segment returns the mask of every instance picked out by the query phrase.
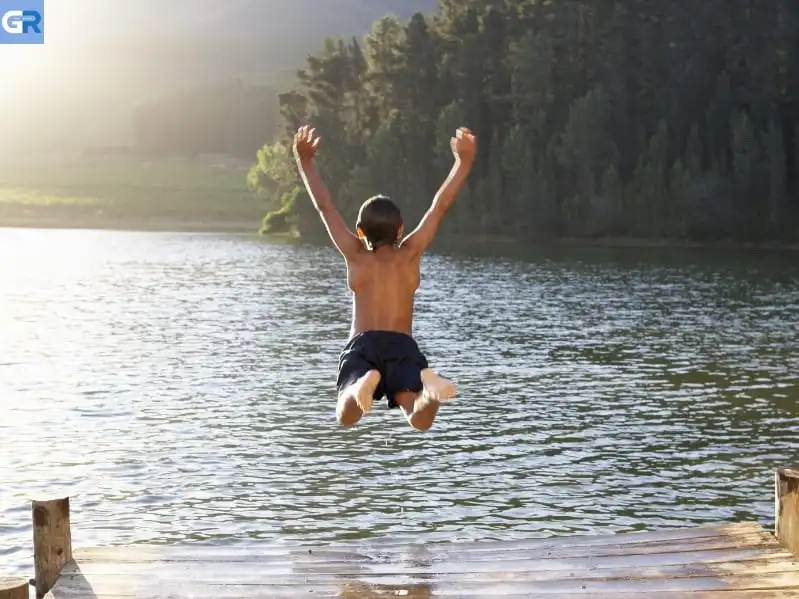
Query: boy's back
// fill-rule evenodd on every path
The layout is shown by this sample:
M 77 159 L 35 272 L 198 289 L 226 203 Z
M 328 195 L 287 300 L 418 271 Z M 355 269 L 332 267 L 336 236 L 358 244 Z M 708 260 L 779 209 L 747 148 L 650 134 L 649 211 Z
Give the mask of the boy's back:
M 400 407 L 411 425 L 418 430 L 427 430 L 431 427 L 441 401 L 455 396 L 454 384 L 433 371 L 412 336 L 412 325 L 415 293 L 419 286 L 421 256 L 432 241 L 443 217 L 456 198 L 472 167 L 476 150 L 476 140 L 468 129 L 460 128 L 450 142 L 455 161 L 452 170 L 416 229 L 406 237 L 400 210 L 390 198 L 378 196 L 369 199 L 361 206 L 355 233 L 349 230 L 316 171 L 313 161 L 320 142 L 313 129 L 303 126 L 294 138 L 294 153 L 306 188 L 325 225 L 334 244 L 346 260 L 348 284 L 353 293 L 353 311 L 350 337 L 339 358 L 337 417 L 340 423 L 348 426 L 356 423 L 371 407 L 373 400 L 386 396 L 390 407 Z
M 411 335 L 415 293 L 420 283 L 420 259 L 401 245 L 400 247 L 383 247 L 374 252 L 362 252 L 347 260 L 348 276 L 348 284 L 353 293 L 353 310 L 350 336 L 366 331 L 394 331 Z

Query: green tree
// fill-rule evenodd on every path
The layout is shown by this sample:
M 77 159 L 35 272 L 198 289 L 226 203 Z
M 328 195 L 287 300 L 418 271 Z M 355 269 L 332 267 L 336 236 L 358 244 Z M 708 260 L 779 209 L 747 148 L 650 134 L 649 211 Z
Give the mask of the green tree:
M 552 3 L 523 0 L 441 0 L 436 17 L 416 14 L 405 24 L 390 16 L 378 20 L 362 41 L 327 40 L 300 71 L 294 89 L 281 95 L 278 139 L 283 145 L 301 122 L 312 122 L 325 138 L 319 169 L 348 218 L 367 195 L 384 192 L 398 199 L 409 221 L 420 217 L 452 163 L 447 142 L 458 126 L 468 126 L 479 136 L 479 157 L 466 191 L 453 209 L 452 224 L 441 231 L 523 236 L 566 235 L 797 240 L 799 229 L 799 4 L 785 0 L 686 3 L 649 0 L 560 0 Z M 276 193 L 272 176 L 259 175 L 253 186 L 278 201 L 275 210 L 291 210 L 297 229 L 317 218 L 296 195 L 289 203 L 284 175 Z M 182 124 L 162 140 L 202 148 L 203 140 L 223 136 L 212 123 L 195 131 Z M 202 110 L 193 109 L 186 123 L 203 122 Z M 143 122 L 142 130 L 157 139 L 160 130 Z M 229 132 L 246 130 L 246 119 L 230 126 Z

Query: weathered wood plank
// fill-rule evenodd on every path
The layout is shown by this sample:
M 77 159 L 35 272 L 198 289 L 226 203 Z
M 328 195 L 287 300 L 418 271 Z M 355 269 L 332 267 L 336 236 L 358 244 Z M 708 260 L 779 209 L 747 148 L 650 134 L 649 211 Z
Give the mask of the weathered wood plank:
M 213 599 L 213 597 L 237 599 L 293 599 L 304 597 L 315 599 L 381 599 L 387 597 L 402 597 L 406 599 L 430 599 L 443 596 L 426 587 L 418 588 L 378 589 L 353 586 L 341 588 L 316 588 L 300 592 L 295 588 L 266 588 L 256 589 L 249 595 L 222 594 L 213 596 L 207 594 L 190 596 L 178 594 L 159 595 L 157 599 Z M 797 593 L 793 590 L 757 590 L 755 591 L 717 591 L 693 592 L 677 595 L 672 592 L 638 592 L 631 594 L 622 593 L 621 596 L 640 599 L 797 599 Z M 155 599 L 146 597 L 142 598 L 131 594 L 119 594 L 87 595 L 76 592 L 72 594 L 47 595 L 47 599 Z M 501 595 L 504 599 L 551 599 L 553 594 L 529 591 L 518 593 L 508 593 Z M 582 599 L 610 599 L 612 595 L 582 591 L 578 594 L 571 595 Z M 469 595 L 459 594 L 458 597 L 478 597 L 486 599 L 486 595 Z
M 27 580 L 16 578 L 0 578 L 0 599 L 28 599 L 29 595 L 29 584 Z
M 428 592 L 429 596 L 492 597 L 535 593 L 572 596 L 580 596 L 584 593 L 604 594 L 608 597 L 627 595 L 637 596 L 649 592 L 668 592 L 680 594 L 715 591 L 779 589 L 799 591 L 799 576 L 795 573 L 776 573 L 666 579 L 566 580 L 527 582 L 501 581 L 420 581 L 414 580 L 385 582 L 367 577 L 349 581 L 344 579 L 336 583 L 307 583 L 299 578 L 293 583 L 238 585 L 206 583 L 196 584 L 193 580 L 169 581 L 147 578 L 114 580 L 102 579 L 90 579 L 91 592 L 97 597 L 124 595 L 133 596 L 139 599 L 158 599 L 183 597 L 195 599 L 201 597 L 217 598 L 234 597 L 238 599 L 274 595 L 278 589 L 294 589 L 295 596 L 310 596 L 306 593 L 342 592 L 353 587 L 371 591 L 390 590 L 394 592 L 410 588 Z M 70 594 L 59 594 L 60 584 L 53 592 L 54 599 L 66 599 Z
M 775 494 L 776 512 L 775 517 L 776 527 L 775 534 L 782 544 L 795 554 L 799 556 L 799 469 L 791 468 L 778 469 L 775 475 Z
M 368 562 L 333 561 L 306 556 L 266 562 L 255 560 L 218 563 L 217 571 L 236 572 L 245 569 L 278 572 L 316 571 L 345 572 L 425 572 L 446 573 L 512 571 L 576 571 L 609 568 L 625 568 L 712 567 L 717 564 L 743 564 L 739 567 L 750 567 L 750 563 L 784 563 L 799 567 L 795 557 L 787 552 L 736 551 L 690 552 L 686 560 L 684 553 L 647 555 L 632 560 L 627 556 L 592 557 L 554 559 L 534 559 L 512 556 L 502 560 L 478 560 L 431 561 L 410 554 L 402 560 L 376 560 Z M 123 563 L 102 561 L 88 562 L 78 561 L 81 571 L 95 574 L 122 574 L 141 571 L 148 568 L 159 568 L 177 571 L 207 570 L 212 562 L 179 561 L 175 562 L 127 562 Z
M 420 588 L 381 589 L 354 587 L 341 588 L 316 588 L 298 592 L 297 588 L 260 588 L 245 596 L 232 594 L 210 595 L 206 594 L 189 596 L 180 594 L 158 595 L 158 599 L 237 599 L 296 599 L 301 596 L 316 599 L 382 599 L 388 597 L 410 599 L 432 599 L 443 596 L 426 587 Z M 639 592 L 617 595 L 634 599 L 797 599 L 796 590 L 759 590 L 757 591 L 716 591 L 692 592 L 676 595 L 672 592 Z M 141 598 L 131 594 L 108 594 L 87 596 L 79 593 L 71 594 L 47 595 L 47 599 L 156 599 L 147 597 Z M 519 593 L 507 593 L 500 595 L 505 599 L 551 599 L 553 595 L 545 592 L 524 591 Z M 614 595 L 582 591 L 573 595 L 565 594 L 566 597 L 573 596 L 582 599 L 611 599 Z M 456 597 L 486 599 L 487 595 L 458 593 Z
M 619 535 L 582 536 L 504 541 L 477 541 L 421 544 L 400 541 L 396 542 L 370 539 L 357 542 L 334 542 L 326 545 L 310 544 L 259 544 L 255 546 L 226 546 L 198 543 L 161 549 L 156 546 L 144 548 L 137 546 L 117 548 L 81 549 L 74 553 L 82 560 L 107 559 L 104 554 L 113 555 L 114 560 L 135 561 L 147 559 L 144 553 L 149 553 L 153 559 L 161 559 L 162 552 L 169 551 L 169 560 L 239 560 L 250 561 L 255 556 L 261 559 L 284 556 L 294 551 L 311 551 L 331 556 L 335 553 L 348 560 L 359 558 L 358 551 L 373 554 L 405 553 L 410 549 L 424 547 L 430 551 L 446 550 L 449 555 L 457 551 L 504 553 L 520 550 L 529 551 L 553 549 L 563 547 L 628 546 L 661 542 L 673 545 L 673 541 L 736 539 L 740 538 L 751 539 L 753 534 L 775 539 L 761 525 L 754 523 L 744 523 L 718 526 L 631 533 Z M 361 559 L 372 559 L 367 555 L 361 555 Z
M 610 543 L 618 543 L 620 539 L 630 543 L 647 542 L 662 540 L 691 539 L 701 537 L 726 536 L 764 531 L 763 526 L 756 522 L 743 522 L 671 528 L 657 530 L 620 533 L 580 534 L 538 538 L 520 538 L 505 540 L 449 540 L 429 544 L 468 546 L 482 546 L 488 543 L 495 546 L 511 548 L 517 545 L 537 545 L 556 546 L 587 545 L 591 546 Z M 411 539 L 380 538 L 376 539 L 365 539 L 359 542 L 383 546 L 397 546 L 404 547 L 415 542 Z
M 673 542 L 663 541 L 628 544 L 620 540 L 616 544 L 528 549 L 522 546 L 512 549 L 498 548 L 489 543 L 482 547 L 459 548 L 457 543 L 450 545 L 411 545 L 386 551 L 382 548 L 374 549 L 367 545 L 341 545 L 329 547 L 304 546 L 284 547 L 272 546 L 236 547 L 226 546 L 130 547 L 119 550 L 81 551 L 75 554 L 82 564 L 99 560 L 125 562 L 188 561 L 222 563 L 239 561 L 246 562 L 258 561 L 265 562 L 283 559 L 288 555 L 295 557 L 304 554 L 313 555 L 316 559 L 341 560 L 352 562 L 390 561 L 401 555 L 416 555 L 419 560 L 423 554 L 428 561 L 479 560 L 497 561 L 510 558 L 531 560 L 588 557 L 627 556 L 719 550 L 754 549 L 780 551 L 784 550 L 774 536 L 764 531 L 758 534 L 730 537 L 715 537 Z
M 121 570 L 110 564 L 78 565 L 80 575 L 92 580 L 102 579 L 115 580 L 145 577 L 166 581 L 192 580 L 193 584 L 287 584 L 298 579 L 310 584 L 328 583 L 343 578 L 367 577 L 384 582 L 433 579 L 439 582 L 475 582 L 491 580 L 539 582 L 543 581 L 613 579 L 682 578 L 752 574 L 798 573 L 799 568 L 796 563 L 784 558 L 779 560 L 752 560 L 714 564 L 684 564 L 642 567 L 628 564 L 620 564 L 614 567 L 598 567 L 587 561 L 576 568 L 563 568 L 547 569 L 531 567 L 524 561 L 512 562 L 510 566 L 485 567 L 468 564 L 443 564 L 439 567 L 423 568 L 406 567 L 396 564 L 380 564 L 358 568 L 343 564 L 332 566 L 324 563 L 288 565 L 276 568 L 254 562 L 250 564 L 236 563 L 234 567 L 210 568 L 206 565 L 193 563 L 151 565 L 139 568 L 129 567 Z M 69 577 L 73 573 L 65 568 L 62 577 Z
M 47 501 L 32 501 L 32 508 L 35 577 L 37 597 L 42 597 L 50 590 L 57 580 L 63 566 L 72 559 L 71 536 L 69 506 L 69 498 Z
M 223 588 L 221 593 L 211 594 L 217 589 L 198 595 L 189 595 L 178 592 L 169 594 L 165 593 L 152 596 L 141 596 L 126 592 L 110 594 L 95 594 L 90 589 L 88 595 L 80 591 L 62 592 L 57 595 L 48 594 L 46 599 L 243 599 L 296 599 L 301 596 L 316 599 L 381 599 L 389 597 L 402 597 L 406 599 L 432 599 L 436 597 L 449 596 L 485 599 L 490 596 L 479 590 L 473 593 L 440 594 L 429 586 L 390 588 L 378 588 L 353 584 L 339 587 L 318 587 L 299 590 L 295 587 L 265 587 L 245 590 L 231 589 L 230 594 Z M 582 590 L 578 593 L 564 594 L 582 599 L 610 599 L 615 596 L 635 599 L 797 599 L 797 591 L 791 590 L 709 591 L 680 593 L 676 595 L 672 592 L 636 592 L 615 594 L 599 593 Z M 552 593 L 524 590 L 517 593 L 511 591 L 498 595 L 506 599 L 552 599 Z
M 80 551 L 76 556 L 82 570 L 93 571 L 97 567 L 105 567 L 118 572 L 127 572 L 160 565 L 165 567 L 194 565 L 205 568 L 211 563 L 219 564 L 219 568 L 250 567 L 254 564 L 266 568 L 346 568 L 357 569 L 382 567 L 398 569 L 422 568 L 456 572 L 468 568 L 474 571 L 521 568 L 531 571 L 574 570 L 595 568 L 642 567 L 657 567 L 749 561 L 794 561 L 794 555 L 778 547 L 767 549 L 757 548 L 649 554 L 638 556 L 590 556 L 548 559 L 532 558 L 519 552 L 510 553 L 501 559 L 487 560 L 430 560 L 412 550 L 407 555 L 363 560 L 348 559 L 345 554 L 333 556 L 323 553 L 295 552 L 264 560 L 255 555 L 249 560 L 226 561 L 186 560 L 171 561 L 167 554 L 163 560 L 157 558 L 164 555 L 165 548 L 154 548 L 155 553 L 150 553 L 147 547 L 129 548 L 131 553 L 125 552 L 124 548 L 115 550 Z M 143 550 L 147 555 L 146 559 L 138 560 L 134 559 Z M 84 560 L 81 556 L 94 553 L 93 559 Z M 119 554 L 125 554 L 127 559 L 116 559 Z
M 745 522 L 689 527 L 664 529 L 652 531 L 646 531 L 592 535 L 586 534 L 539 538 L 521 538 L 506 540 L 447 540 L 443 542 L 428 542 L 427 545 L 452 546 L 463 548 L 483 548 L 488 547 L 504 549 L 542 547 L 549 548 L 571 546 L 592 546 L 610 544 L 632 544 L 641 542 L 668 541 L 709 537 L 725 537 L 767 532 L 761 524 L 754 522 Z M 379 539 L 364 539 L 356 543 L 388 549 L 395 548 L 403 549 L 410 545 L 419 544 L 412 539 L 377 538 Z
M 679 542 L 671 544 L 660 542 L 649 544 L 644 543 L 632 545 L 621 544 L 596 547 L 578 547 L 562 549 L 554 549 L 542 551 L 538 550 L 526 552 L 520 550 L 516 551 L 531 558 L 544 558 L 553 559 L 569 557 L 635 556 L 665 553 L 691 552 L 696 551 L 741 549 L 745 548 L 782 549 L 772 535 L 754 536 L 727 539 L 701 540 L 695 543 L 687 542 Z M 493 560 L 510 555 L 506 552 L 494 551 L 488 548 L 472 554 L 443 547 L 436 555 L 440 559 L 489 559 Z

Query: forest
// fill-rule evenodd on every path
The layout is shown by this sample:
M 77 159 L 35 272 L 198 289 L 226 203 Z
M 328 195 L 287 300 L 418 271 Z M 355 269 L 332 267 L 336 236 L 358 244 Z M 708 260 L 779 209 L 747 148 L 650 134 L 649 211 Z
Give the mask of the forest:
M 266 140 L 247 179 L 251 189 L 270 201 L 273 209 L 264 220 L 264 232 L 292 229 L 309 236 L 322 233 L 319 219 L 302 188 L 290 151 L 291 137 L 298 126 L 309 121 L 323 137 L 318 168 L 346 219 L 353 223 L 359 205 L 369 196 L 385 192 L 397 201 L 411 227 L 424 212 L 452 164 L 448 140 L 460 124 L 472 128 L 480 142 L 479 157 L 469 182 L 444 224 L 447 234 L 476 234 L 511 238 L 604 237 L 788 242 L 799 238 L 799 3 L 792 0 L 441 0 L 437 16 L 413 15 L 407 22 L 384 16 L 363 39 L 327 39 L 320 50 L 307 58 L 292 89 L 279 94 L 280 121 L 275 138 Z

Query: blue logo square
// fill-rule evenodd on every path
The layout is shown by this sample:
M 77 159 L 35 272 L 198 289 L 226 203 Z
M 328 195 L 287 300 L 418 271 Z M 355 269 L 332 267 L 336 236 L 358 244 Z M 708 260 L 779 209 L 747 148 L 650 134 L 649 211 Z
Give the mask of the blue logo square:
M 0 0 L 0 44 L 36 44 L 40 45 L 44 43 L 44 0 Z

